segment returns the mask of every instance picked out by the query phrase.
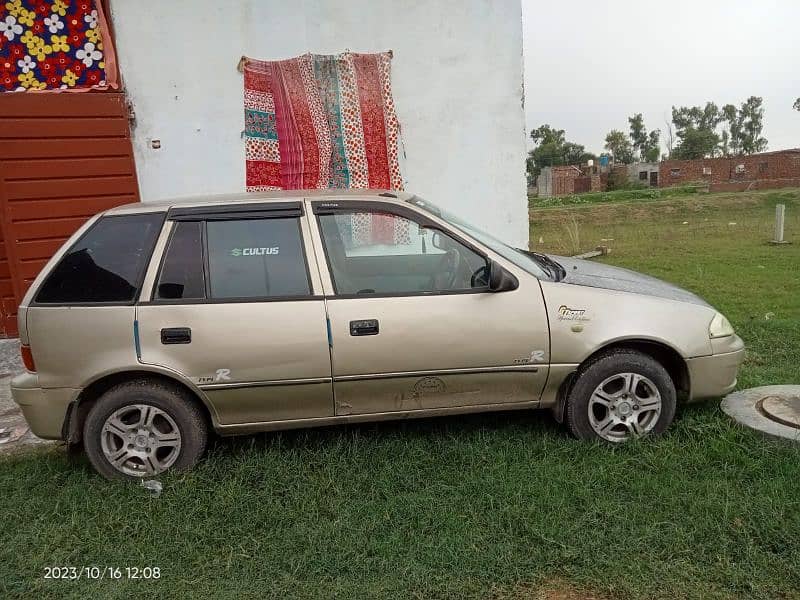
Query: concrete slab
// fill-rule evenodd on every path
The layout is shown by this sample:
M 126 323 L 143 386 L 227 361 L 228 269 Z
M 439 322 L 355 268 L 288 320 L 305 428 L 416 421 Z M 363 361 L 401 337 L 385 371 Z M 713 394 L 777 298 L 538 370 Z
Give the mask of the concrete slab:
M 724 398 L 721 404 L 722 410 L 741 424 L 757 430 L 767 434 L 800 442 L 800 385 L 774 385 L 754 388 L 733 392 Z
M 19 340 L 15 338 L 13 339 L 0 339 L 0 377 L 8 375 L 16 375 L 24 370 L 19 350 Z
M 15 339 L 0 340 L 0 454 L 9 452 L 25 447 L 53 443 L 39 438 L 32 434 L 26 423 L 18 406 L 13 400 L 10 391 L 10 382 L 13 376 L 24 370 L 19 353 L 19 340 Z

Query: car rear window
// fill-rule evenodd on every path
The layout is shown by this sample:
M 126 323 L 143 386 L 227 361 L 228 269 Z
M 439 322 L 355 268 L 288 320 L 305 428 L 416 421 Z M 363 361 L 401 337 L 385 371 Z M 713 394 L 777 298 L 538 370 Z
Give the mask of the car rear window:
M 156 239 L 164 219 L 164 213 L 148 213 L 146 214 L 109 216 L 100 218 L 67 252 L 46 278 L 35 298 L 36 303 L 56 304 L 85 303 L 124 303 L 133 302 L 141 285 L 145 267 L 151 256 Z
M 305 296 L 311 294 L 298 218 L 266 218 L 262 219 L 207 221 L 208 271 L 211 299 L 267 298 Z

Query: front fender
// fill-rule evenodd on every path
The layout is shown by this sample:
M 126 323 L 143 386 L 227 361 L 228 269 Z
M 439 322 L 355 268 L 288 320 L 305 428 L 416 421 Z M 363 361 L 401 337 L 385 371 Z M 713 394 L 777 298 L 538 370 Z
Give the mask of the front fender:
M 713 351 L 708 334 L 708 327 L 715 313 L 711 307 L 638 294 L 553 282 L 541 282 L 551 331 L 551 364 L 580 363 L 600 348 L 627 340 L 649 341 L 671 348 L 683 358 L 710 356 Z

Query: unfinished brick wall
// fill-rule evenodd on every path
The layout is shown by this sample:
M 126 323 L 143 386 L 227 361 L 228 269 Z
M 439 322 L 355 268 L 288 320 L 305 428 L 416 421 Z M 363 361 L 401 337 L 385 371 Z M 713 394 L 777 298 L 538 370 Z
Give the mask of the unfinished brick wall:
M 575 179 L 583 176 L 581 170 L 575 166 L 556 166 L 552 168 L 552 196 L 563 196 L 575 193 Z
M 668 160 L 661 162 L 659 172 L 659 187 L 665 187 L 697 182 L 702 182 L 713 185 L 771 180 L 782 180 L 800 177 L 800 149 L 794 149 L 746 156 L 688 160 Z

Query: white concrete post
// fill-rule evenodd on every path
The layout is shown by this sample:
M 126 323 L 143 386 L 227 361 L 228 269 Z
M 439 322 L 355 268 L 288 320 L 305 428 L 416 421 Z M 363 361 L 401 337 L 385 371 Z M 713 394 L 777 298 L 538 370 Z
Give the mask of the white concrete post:
M 784 238 L 785 204 L 777 204 L 775 217 L 774 238 L 772 243 L 779 244 L 785 243 Z

